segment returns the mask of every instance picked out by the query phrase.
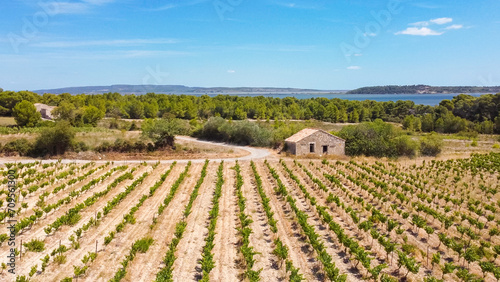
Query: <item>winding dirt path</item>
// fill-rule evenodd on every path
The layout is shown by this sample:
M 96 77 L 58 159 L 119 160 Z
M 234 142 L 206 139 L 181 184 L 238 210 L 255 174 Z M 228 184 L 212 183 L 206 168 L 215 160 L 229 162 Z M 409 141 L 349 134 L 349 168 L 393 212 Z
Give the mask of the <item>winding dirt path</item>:
M 226 158 L 208 158 L 209 160 L 217 162 L 225 161 L 229 162 L 233 162 L 237 160 L 241 161 L 263 159 L 271 156 L 271 151 L 267 149 L 247 146 L 230 145 L 225 143 L 206 141 L 199 140 L 188 136 L 176 136 L 176 140 L 181 140 L 203 144 L 206 144 L 220 146 L 229 150 L 242 150 L 250 153 L 244 157 Z M 114 164 L 130 164 L 143 163 L 145 162 L 149 164 L 156 163 L 158 160 L 148 161 L 138 159 L 136 160 L 121 160 L 113 161 Z M 204 163 L 205 159 L 201 158 L 199 159 L 188 159 L 166 160 L 161 160 L 160 163 L 171 163 L 176 160 L 179 163 L 186 163 L 190 161 L 193 163 Z M 28 163 L 35 161 L 37 159 L 20 159 L 18 160 L 10 158 L 11 159 L 0 158 L 0 164 L 13 163 L 13 162 Z M 70 163 L 80 164 L 90 162 L 92 161 L 89 160 L 62 159 L 61 162 L 65 164 Z M 104 160 L 100 161 L 93 161 L 97 164 L 103 164 L 108 162 L 110 160 Z M 59 160 L 44 160 L 44 163 L 51 162 L 55 162 Z

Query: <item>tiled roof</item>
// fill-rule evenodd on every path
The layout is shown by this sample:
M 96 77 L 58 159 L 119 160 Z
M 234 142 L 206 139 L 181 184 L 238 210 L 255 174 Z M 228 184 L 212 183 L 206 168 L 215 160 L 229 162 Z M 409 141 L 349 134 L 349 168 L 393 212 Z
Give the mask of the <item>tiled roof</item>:
M 323 130 L 319 129 L 306 128 L 293 135 L 285 140 L 285 142 L 298 142 L 303 139 L 317 132 L 322 132 L 330 135 L 338 139 L 342 139 L 327 132 Z

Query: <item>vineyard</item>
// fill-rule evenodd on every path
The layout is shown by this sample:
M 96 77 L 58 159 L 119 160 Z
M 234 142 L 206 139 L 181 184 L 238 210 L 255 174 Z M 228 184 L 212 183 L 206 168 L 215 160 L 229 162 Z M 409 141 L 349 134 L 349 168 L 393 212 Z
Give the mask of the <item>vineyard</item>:
M 500 153 L 483 155 L 477 154 L 466 159 L 396 162 L 387 161 L 279 160 L 226 162 L 150 163 L 122 165 L 111 163 L 64 164 L 60 162 L 46 163 L 8 164 L 0 169 L 3 178 L 0 193 L 0 245 L 1 281 L 361 281 L 497 281 L 500 277 L 500 197 Z M 9 192 L 8 181 L 12 173 L 17 184 L 15 193 Z M 15 256 L 15 267 L 8 264 L 10 255 Z M 14 228 L 10 228 L 12 218 L 17 221 Z

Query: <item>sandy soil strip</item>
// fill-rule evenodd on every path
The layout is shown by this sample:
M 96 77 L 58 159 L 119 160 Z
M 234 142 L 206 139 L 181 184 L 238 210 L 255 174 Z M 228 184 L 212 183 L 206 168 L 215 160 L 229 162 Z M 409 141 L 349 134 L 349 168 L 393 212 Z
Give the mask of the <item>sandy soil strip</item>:
M 111 252 L 106 252 L 105 256 L 101 256 L 101 263 L 88 277 L 89 281 L 106 281 L 113 277 L 118 269 L 121 267 L 120 263 L 129 252 L 131 246 L 135 241 L 147 236 L 154 237 L 149 227 L 150 222 L 145 221 L 144 224 L 140 224 L 128 225 L 123 232 L 118 235 L 109 246 Z M 154 242 L 147 253 L 142 257 L 153 257 L 151 251 L 153 246 L 163 246 L 162 238 L 169 236 L 173 236 L 173 232 L 178 218 L 180 218 L 184 205 L 188 202 L 188 197 L 191 192 L 198 175 L 201 171 L 202 165 L 193 165 L 189 170 L 188 175 L 181 184 L 173 200 L 158 219 L 155 229 L 160 229 L 163 234 L 156 237 L 159 241 Z M 153 278 L 141 278 L 136 281 L 151 281 Z M 159 257 L 155 256 L 157 262 L 161 262 L 161 258 L 164 252 L 159 255 Z M 176 180 L 179 174 L 171 176 Z M 142 264 L 134 259 L 135 263 Z M 147 218 L 151 219 L 152 214 Z M 147 208 L 147 204 L 142 206 Z M 157 210 L 152 211 L 154 214 Z
M 289 247 L 289 259 L 293 262 L 294 266 L 300 269 L 299 273 L 303 274 L 306 281 L 312 281 L 316 280 L 313 271 L 317 263 L 316 259 L 308 252 L 306 247 L 308 245 L 302 238 L 300 227 L 297 221 L 293 216 L 293 212 L 286 203 L 285 199 L 278 199 L 273 188 L 276 184 L 263 161 L 256 164 L 257 170 L 262 179 L 262 184 L 266 194 L 270 199 L 271 210 L 275 212 L 275 218 L 277 219 L 278 235 L 280 239 L 285 245 Z
M 357 273 L 353 273 L 351 269 L 351 264 L 346 256 L 343 252 L 343 247 L 335 243 L 336 236 L 334 232 L 329 230 L 327 225 L 323 224 L 316 211 L 305 198 L 302 192 L 295 182 L 288 177 L 284 176 L 289 174 L 283 169 L 283 166 L 278 163 L 273 166 L 276 170 L 282 181 L 286 185 L 289 192 L 296 200 L 296 204 L 298 208 L 306 213 L 309 217 L 307 221 L 311 226 L 315 227 L 315 232 L 320 235 L 326 248 L 327 253 L 332 256 L 332 260 L 338 269 L 340 274 L 347 274 L 347 281 L 359 281 L 363 277 Z M 306 188 L 311 188 L 306 183 L 305 179 L 295 169 L 293 174 L 298 177 L 300 181 Z M 287 163 L 287 167 L 291 169 L 294 168 L 293 164 Z M 318 204 L 324 205 L 321 200 L 321 196 L 318 201 Z M 341 224 L 343 223 L 336 218 L 337 223 Z M 310 251 L 313 251 L 312 246 Z
M 211 203 L 215 187 L 215 183 L 217 178 L 216 172 L 219 164 L 217 163 L 211 162 L 207 169 L 207 174 L 203 184 L 201 185 L 197 199 L 194 201 L 192 211 L 187 220 L 188 224 L 181 240 L 177 247 L 176 260 L 173 266 L 173 273 L 174 281 L 194 281 L 198 273 L 196 270 L 197 265 L 199 264 L 198 260 L 201 256 L 202 249 L 205 243 L 204 239 L 207 232 L 208 213 L 211 208 Z
M 262 269 L 260 276 L 262 281 L 272 281 L 284 276 L 284 272 L 272 267 L 276 262 L 276 257 L 272 254 L 274 247 L 273 238 L 273 234 L 269 227 L 262 203 L 255 184 L 255 179 L 249 162 L 240 163 L 242 176 L 244 180 L 242 188 L 243 195 L 247 199 L 246 204 L 245 212 L 252 218 L 253 222 L 250 226 L 253 232 L 249 238 L 250 242 L 250 246 L 254 247 L 254 251 L 260 253 L 254 256 L 255 262 L 253 270 L 257 270 Z
M 154 201 L 153 205 L 145 203 L 149 212 L 144 216 L 144 226 L 141 228 L 146 232 L 144 235 L 133 237 L 126 243 L 126 253 L 128 253 L 131 244 L 136 240 L 146 236 L 150 236 L 155 240 L 146 254 L 137 254 L 136 258 L 133 260 L 127 269 L 127 275 L 123 281 L 153 281 L 161 267 L 163 258 L 168 248 L 168 245 L 173 237 L 176 223 L 182 218 L 182 212 L 189 199 L 191 193 L 202 169 L 203 164 L 193 164 L 189 170 L 188 174 L 179 188 L 170 204 L 164 211 L 161 216 L 157 218 L 157 223 L 152 231 L 149 227 L 153 217 L 157 212 L 158 207 L 169 193 L 172 185 L 176 180 L 181 172 L 185 169 L 185 165 L 176 165 L 182 168 L 178 173 L 173 173 L 167 178 L 172 180 L 167 189 L 161 193 L 153 196 Z M 113 275 L 119 267 L 119 261 L 113 263 Z M 123 257 L 118 260 L 122 261 Z
M 236 172 L 232 169 L 235 163 L 224 163 L 224 168 L 223 173 L 225 182 L 222 187 L 222 192 L 220 202 L 219 216 L 217 222 L 213 253 L 216 264 L 215 268 L 210 273 L 210 281 L 226 281 L 231 282 L 239 280 L 238 277 L 242 270 L 238 269 L 237 261 L 242 259 L 237 252 L 237 244 L 240 237 L 236 228 L 240 227 L 239 220 L 237 216 L 239 209 L 237 205 L 237 197 L 235 193 Z

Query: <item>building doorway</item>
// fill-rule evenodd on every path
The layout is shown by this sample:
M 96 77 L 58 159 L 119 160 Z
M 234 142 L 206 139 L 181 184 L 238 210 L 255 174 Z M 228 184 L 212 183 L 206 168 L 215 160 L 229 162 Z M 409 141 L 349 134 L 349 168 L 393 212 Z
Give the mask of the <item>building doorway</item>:
M 315 143 L 311 143 L 309 144 L 310 148 L 310 153 L 315 153 Z
M 328 152 L 328 145 L 324 145 L 322 146 L 323 150 L 323 154 L 327 154 Z

